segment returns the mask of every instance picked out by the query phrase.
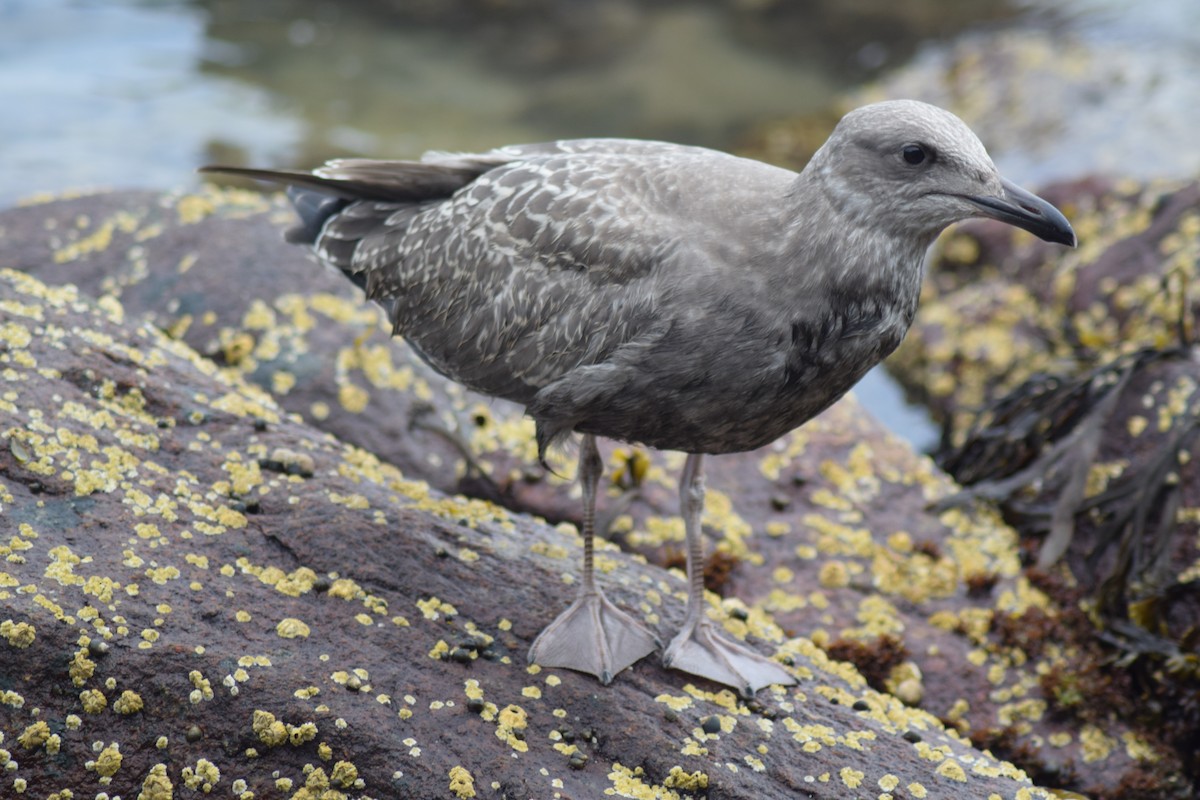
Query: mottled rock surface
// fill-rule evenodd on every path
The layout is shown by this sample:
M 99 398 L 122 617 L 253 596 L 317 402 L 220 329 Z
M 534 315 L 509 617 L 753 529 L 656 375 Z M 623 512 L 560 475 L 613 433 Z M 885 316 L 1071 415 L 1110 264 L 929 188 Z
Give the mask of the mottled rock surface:
M 231 706 L 173 701 L 190 713 L 207 738 L 139 762 L 139 787 L 152 763 L 179 786 L 184 764 L 204 757 L 260 792 L 272 770 L 303 786 L 305 764 L 353 763 L 366 785 L 347 794 L 449 796 L 449 772 L 455 765 L 470 771 L 480 796 L 599 796 L 605 788 L 650 793 L 625 780 L 616 764 L 645 770 L 639 780 L 680 793 L 705 796 L 683 773 L 705 772 L 710 796 L 1018 796 L 1020 783 L 987 783 L 1008 768 L 955 744 L 946 759 L 937 719 L 1026 765 L 1039 778 L 1101 795 L 1146 772 L 1170 791 L 1178 768 L 1154 731 L 1117 714 L 1060 718 L 1042 695 L 1041 676 L 1085 661 L 1092 653 L 1061 633 L 1081 622 L 1021 573 L 1017 536 L 987 510 L 927 512 L 925 504 L 955 489 L 928 461 L 884 433 L 850 400 L 760 453 L 709 459 L 707 527 L 719 552 L 707 569 L 716 614 L 735 632 L 786 655 L 815 678 L 801 683 L 799 695 L 761 695 L 759 709 L 645 661 L 604 690 L 584 675 L 524 673 L 524 648 L 559 609 L 577 571 L 577 538 L 480 503 L 446 499 L 438 490 L 478 492 L 557 520 L 578 512 L 570 454 L 555 454 L 552 476 L 534 469 L 533 427 L 506 404 L 484 403 L 441 380 L 392 341 L 349 286 L 278 240 L 290 218 L 278 203 L 242 193 L 110 194 L 14 210 L 0 215 L 8 266 L 120 300 L 121 330 L 152 339 L 201 373 L 196 379 L 230 386 L 222 393 L 157 369 L 135 380 L 176 384 L 156 435 L 175 440 L 147 458 L 164 465 L 162 451 L 180 455 L 161 482 L 168 499 L 200 494 L 212 513 L 223 507 L 242 515 L 248 526 L 208 537 L 184 519 L 167 524 L 116 489 L 57 488 L 67 504 L 87 503 L 90 530 L 116 531 L 105 569 L 74 567 L 78 575 L 118 575 L 140 585 L 136 599 L 117 591 L 122 611 L 96 606 L 112 636 L 121 669 L 157 687 L 177 668 L 157 659 L 171 649 L 152 641 L 143 652 L 141 629 L 163 628 L 172 638 L 188 699 L 192 668 Z M 682 565 L 675 482 L 681 457 L 619 449 L 600 507 L 613 539 L 658 565 Z M 607 550 L 605 580 L 667 636 L 682 612 L 680 576 Z M 31 623 L 44 647 L 54 630 L 64 665 L 47 688 L 66 682 L 87 596 L 55 597 L 74 625 L 58 623 L 27 596 L 8 590 L 2 617 Z M 42 444 L 12 434 L 29 427 L 27 408 L 62 417 L 52 401 L 11 399 L 20 424 L 5 424 L 4 480 L 26 514 L 37 508 L 23 465 Z M 251 418 L 218 418 L 209 409 L 217 396 L 249 394 L 274 421 L 272 401 L 245 388 L 247 377 L 297 416 L 256 426 Z M 444 435 L 409 429 L 414 394 L 435 405 L 435 419 L 457 428 L 488 475 L 481 479 Z M 316 739 L 295 750 L 254 743 L 265 730 L 312 721 L 328 739 L 332 760 L 321 761 Z M 17 584 L 51 597 L 43 574 L 56 546 L 54 516 L 35 525 L 37 553 L 47 553 Z M 499 711 L 512 702 L 527 710 L 529 754 L 497 739 Z M 5 729 L 7 743 L 32 723 L 31 708 L 62 689 L 19 690 L 27 703 Z M 873 731 L 864 761 L 812 762 L 855 750 L 847 731 Z M 740 720 L 733 733 L 708 741 L 700 722 L 716 713 Z M 182 576 L 162 585 L 182 592 L 186 605 L 159 588 L 144 572 L 174 564 Z M 142 317 L 213 360 L 203 361 L 138 324 Z M 52 708 L 87 720 L 73 687 Z M 432 597 L 457 609 L 453 619 L 425 620 Z M 73 553 L 102 562 L 90 539 L 67 541 Z M 274 666 L 257 670 L 237 663 L 243 656 L 266 655 Z M 313 476 L 277 447 L 314 458 Z M 590 755 L 578 772 L 570 764 L 570 744 Z M 552 738 L 555 724 L 572 728 L 574 743 Z M 491 741 L 481 762 L 458 756 Z M 247 746 L 287 762 L 244 758 Z M 121 677 L 94 657 L 100 678 Z M 220 685 L 226 675 L 240 688 L 236 698 Z M 914 729 L 922 741 L 912 746 L 898 732 Z M 206 555 L 208 573 L 185 557 Z M 143 540 L 137 522 L 159 526 Z M 132 464 L 140 481 L 158 474 Z M 123 563 L 128 548 L 145 564 Z
M 918 321 L 890 366 L 909 389 L 919 393 L 935 414 L 959 433 L 979 408 L 1039 372 L 1061 373 L 1086 369 L 1113 355 L 1146 346 L 1167 347 L 1179 342 L 1181 318 L 1190 327 L 1200 304 L 1193 290 L 1200 251 L 1200 184 L 1193 182 L 1137 183 L 1090 179 L 1048 187 L 1043 194 L 1065 208 L 1079 231 L 1080 245 L 1075 251 L 1052 253 L 1040 242 L 986 223 L 967 222 L 941 240 L 931 268 Z
M 119 299 L 130 314 L 149 321 L 225 369 L 241 374 L 278 397 L 285 408 L 319 424 L 333 415 L 335 432 L 344 440 L 367 448 L 407 473 L 418 474 L 441 490 L 461 489 L 452 465 L 459 452 L 442 437 L 409 428 L 415 406 L 434 406 L 442 416 L 465 405 L 463 390 L 436 375 L 404 346 L 395 346 L 378 313 L 341 274 L 319 267 L 299 249 L 282 246 L 281 231 L 295 220 L 287 203 L 245 191 L 172 196 L 149 192 L 122 192 L 13 209 L 3 214 L 4 266 L 22 269 L 50 284 L 70 283 L 94 298 L 109 294 Z M 467 424 L 466 414 L 461 420 L 442 418 L 443 425 Z
M 1143 180 L 1188 177 L 1200 170 L 1200 151 L 1194 145 L 1194 133 L 1200 119 L 1189 49 L 1163 45 L 1155 35 L 1097 35 L 1081 27 L 976 30 L 944 44 L 933 44 L 905 65 L 846 97 L 835 112 L 844 112 L 870 102 L 899 98 L 922 100 L 954 111 L 977 133 L 1006 176 L 1022 185 L 1037 185 L 1095 175 L 1117 175 Z M 782 119 L 764 125 L 745 140 L 750 155 L 799 169 L 832 128 L 840 113 L 832 113 L 823 118 Z
M 1015 768 L 971 749 L 929 715 L 865 687 L 862 678 L 803 638 L 786 638 L 767 614 L 754 608 L 728 626 L 796 665 L 800 687 L 762 692 L 754 704 L 644 661 L 604 689 L 585 675 L 525 668 L 523 652 L 560 606 L 578 551 L 578 537 L 479 501 L 443 496 L 371 456 L 283 414 L 268 396 L 129 315 L 112 297 L 91 303 L 71 287 L 49 287 L 21 272 L 0 272 L 5 385 L 0 463 L 5 562 L 0 573 L 0 681 L 5 783 L 32 796 L 100 793 L 148 799 L 205 793 L 301 798 L 374 797 L 840 797 L 863 792 L 901 797 L 1041 797 Z M 609 548 L 599 558 L 613 596 L 662 632 L 682 616 L 682 578 Z
M 1066 211 L 1079 236 L 1080 248 L 1068 254 L 1051 253 L 1024 238 L 981 225 L 962 226 L 943 242 L 915 328 L 892 364 L 903 381 L 951 423 L 941 462 L 978 497 L 992 497 L 1022 535 L 1030 561 L 1044 568 L 1027 572 L 1067 613 L 1049 627 L 1035 620 L 1009 630 L 1010 637 L 1041 628 L 1054 640 L 1076 642 L 1081 656 L 1041 676 L 1041 688 L 1052 714 L 1074 725 L 1117 716 L 1156 734 L 1183 766 L 1185 793 L 1200 793 L 1200 477 L 1195 467 L 1200 431 L 1200 361 L 1196 357 L 1197 273 L 1200 268 L 1200 152 L 1193 146 L 1196 121 L 1195 82 L 1165 38 L 1031 32 L 979 33 L 931 53 L 854 98 L 855 102 L 907 95 L 947 106 L 961 115 L 981 136 L 1006 173 L 1035 184 L 1067 179 L 1042 193 Z M 1181 787 L 1160 765 L 1128 774 L 1113 792 L 1119 796 L 1165 796 Z M 1017 735 L 993 746 L 1038 774 L 1021 752 L 1031 744 Z
M 1200 187 L 1195 182 L 1127 183 L 1092 179 L 1053 187 L 1044 193 L 1067 210 L 1080 234 L 1081 248 L 1060 257 L 1023 238 L 987 225 L 963 225 L 942 242 L 915 327 L 892 363 L 898 375 L 944 419 L 948 428 L 946 459 L 961 481 L 1000 501 L 1006 515 L 1028 539 L 1030 552 L 1046 561 L 1043 547 L 1062 554 L 1062 564 L 1035 578 L 1066 607 L 1085 608 L 1096 630 L 1074 625 L 1082 659 L 1069 659 L 1042 678 L 1044 697 L 1058 717 L 1075 720 L 1117 714 L 1159 732 L 1193 776 L 1200 771 L 1200 652 L 1196 649 L 1200 611 L 1200 476 L 1194 465 L 1200 421 L 1200 367 L 1193 342 L 1200 301 L 1194 289 L 1200 262 Z
M 991 497 L 1021 535 L 1024 563 L 1057 566 L 1024 572 L 1052 601 L 1045 609 L 992 617 L 990 644 L 1015 645 L 1031 661 L 1036 684 L 1027 697 L 1044 704 L 1045 722 L 1085 735 L 1094 746 L 1121 739 L 1123 724 L 1145 734 L 1155 760 L 1109 771 L 1109 759 L 1062 759 L 1042 724 L 1014 726 L 973 706 L 966 719 L 973 742 L 1009 757 L 1047 785 L 1115 797 L 1169 797 L 1195 794 L 1200 768 L 1200 576 L 1200 479 L 1194 467 L 1198 423 L 1195 278 L 1200 254 L 1200 215 L 1191 104 L 1177 98 L 1194 94 L 1189 71 L 1176 69 L 1169 51 L 1157 58 L 1144 43 L 1025 31 L 981 32 L 929 53 L 848 99 L 846 107 L 888 98 L 913 97 L 952 109 L 976 130 L 1006 174 L 1031 185 L 1063 180 L 1038 192 L 1065 212 L 1080 238 L 1078 251 L 1053 251 L 1031 237 L 981 221 L 959 225 L 939 242 L 913 330 L 887 366 L 948 428 L 941 461 L 986 504 Z M 755 154 L 798 166 L 824 133 L 822 120 L 778 121 L 749 142 Z M 1055 642 L 1059 653 L 1047 663 L 1042 641 Z

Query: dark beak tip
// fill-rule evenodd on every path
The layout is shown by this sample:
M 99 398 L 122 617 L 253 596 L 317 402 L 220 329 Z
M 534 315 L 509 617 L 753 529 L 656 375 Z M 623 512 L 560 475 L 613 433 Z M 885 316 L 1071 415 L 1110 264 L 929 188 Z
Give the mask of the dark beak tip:
M 982 216 L 990 217 L 1025 230 L 1045 241 L 1075 248 L 1077 244 L 1076 234 L 1066 217 L 1054 206 L 1045 200 L 1002 178 L 1003 196 L 976 196 L 968 198 L 978 206 Z
M 1031 233 L 1046 242 L 1065 246 L 1071 248 L 1076 248 L 1078 243 L 1076 234 L 1071 226 L 1064 219 L 1058 223 L 1035 230 L 1033 225 L 1025 228 Z
M 1031 231 L 1035 235 L 1047 242 L 1062 245 L 1071 248 L 1077 248 L 1077 238 L 1074 232 L 1069 226 L 1064 229 L 1055 229 L 1049 232 L 1041 232 Z
M 1059 244 L 1072 248 L 1076 248 L 1078 243 L 1077 236 L 1073 228 L 1064 216 L 1058 214 L 1058 219 L 1053 222 L 1047 232 L 1043 233 L 1034 233 L 1049 242 Z
M 1073 249 L 1077 247 L 1077 239 L 1072 230 L 1062 230 L 1058 229 L 1050 230 L 1032 230 L 1030 226 L 1016 225 L 1012 223 L 1005 223 L 1022 230 L 1028 233 L 1038 239 L 1049 244 L 1065 246 Z

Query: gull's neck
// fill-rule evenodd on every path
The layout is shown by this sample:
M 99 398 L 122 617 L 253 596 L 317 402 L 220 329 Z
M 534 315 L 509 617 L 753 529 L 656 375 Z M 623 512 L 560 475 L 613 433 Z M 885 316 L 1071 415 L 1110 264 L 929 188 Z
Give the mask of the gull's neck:
M 858 291 L 879 291 L 915 303 L 923 276 L 926 252 L 937 234 L 916 235 L 900 225 L 888 225 L 886 218 L 880 219 L 880 200 L 855 191 L 826 161 L 820 151 L 791 184 L 786 201 L 790 223 L 784 238 L 785 258 L 796 263 L 810 278 L 833 289 L 848 288 Z

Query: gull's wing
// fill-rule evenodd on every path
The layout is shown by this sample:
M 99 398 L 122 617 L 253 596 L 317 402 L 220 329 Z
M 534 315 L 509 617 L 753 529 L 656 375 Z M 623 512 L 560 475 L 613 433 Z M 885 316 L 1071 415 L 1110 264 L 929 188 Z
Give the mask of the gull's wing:
M 364 283 L 368 296 L 388 307 L 395 329 L 443 373 L 479 391 L 528 403 L 537 391 L 580 366 L 604 363 L 622 348 L 636 346 L 661 333 L 665 320 L 656 312 L 672 293 L 668 276 L 707 261 L 705 222 L 689 215 L 689 195 L 679 176 L 717 173 L 726 162 L 747 163 L 703 148 L 627 140 L 577 140 L 504 148 L 477 156 L 433 155 L 424 163 L 449 169 L 469 169 L 495 163 L 449 196 L 398 204 L 373 201 L 353 203 L 329 220 L 315 243 L 318 252 Z M 329 166 L 321 174 L 361 180 L 360 161 L 351 175 Z M 387 162 L 376 162 L 369 169 L 387 174 Z
M 298 237 L 310 241 L 322 259 L 340 268 L 388 310 L 394 329 L 439 371 L 477 391 L 522 402 L 539 423 L 542 443 L 598 413 L 611 413 L 623 389 L 657 369 L 645 361 L 658 342 L 682 322 L 693 329 L 731 280 L 755 296 L 752 249 L 774 239 L 777 205 L 795 174 L 702 148 L 632 140 L 576 140 L 501 148 L 484 154 L 429 153 L 421 162 L 347 160 L 331 162 L 308 176 L 253 174 L 303 186 L 291 194 L 303 221 Z M 636 439 L 636 431 L 612 433 Z

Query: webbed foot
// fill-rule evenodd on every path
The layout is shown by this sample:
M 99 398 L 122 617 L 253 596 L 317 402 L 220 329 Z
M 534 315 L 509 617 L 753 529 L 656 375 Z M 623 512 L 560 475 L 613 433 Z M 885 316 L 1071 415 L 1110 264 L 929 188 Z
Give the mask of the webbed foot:
M 752 697 L 759 689 L 773 684 L 790 685 L 798 682 L 783 666 L 729 639 L 705 616 L 685 626 L 669 645 L 663 656 L 664 666 L 707 678 L 734 688 L 744 697 Z
M 661 646 L 657 637 L 631 616 L 614 605 L 600 591 L 584 592 L 537 637 L 529 651 L 528 660 L 541 666 L 567 668 L 594 675 L 606 686 L 617 674 Z

